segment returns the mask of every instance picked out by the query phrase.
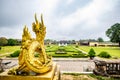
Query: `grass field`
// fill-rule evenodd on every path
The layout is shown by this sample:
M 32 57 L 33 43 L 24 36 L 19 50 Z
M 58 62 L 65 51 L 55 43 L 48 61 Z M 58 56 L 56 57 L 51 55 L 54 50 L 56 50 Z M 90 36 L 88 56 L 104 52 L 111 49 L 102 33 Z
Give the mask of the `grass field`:
M 0 54 L 9 53 L 11 53 L 17 50 L 20 50 L 20 46 L 3 46 L 0 51 Z
M 108 52 L 112 57 L 116 56 L 114 57 L 119 57 L 120 59 L 120 48 L 118 47 L 95 47 L 83 46 L 79 46 L 79 50 L 80 49 L 86 52 L 90 52 L 89 51 L 92 47 L 95 51 L 97 55 L 101 52 L 104 51 Z
M 82 46 L 77 47 L 81 50 L 86 51 L 84 52 L 89 52 L 89 51 L 92 47 L 95 51 L 97 56 L 100 52 L 104 51 L 108 52 L 112 57 L 116 56 L 114 57 L 119 57 L 120 59 L 120 48 L 118 47 L 96 47 Z M 55 54 L 55 51 L 60 47 L 57 45 L 50 45 L 50 47 L 47 47 L 46 45 L 46 50 L 47 54 L 51 55 L 60 56 L 64 55 L 65 56 L 71 56 L 73 54 L 77 54 L 77 50 L 76 50 L 72 47 L 76 47 L 74 45 L 70 45 L 63 48 L 65 48 L 65 52 L 66 50 L 68 54 Z M 17 50 L 20 50 L 20 46 L 6 46 L 2 47 L 2 49 L 0 50 L 0 54 L 8 53 L 12 53 Z
M 64 73 L 61 75 L 61 79 L 64 80 L 120 80 L 120 78 L 116 78 L 103 76 L 99 76 L 92 74 L 86 74 L 72 73 Z

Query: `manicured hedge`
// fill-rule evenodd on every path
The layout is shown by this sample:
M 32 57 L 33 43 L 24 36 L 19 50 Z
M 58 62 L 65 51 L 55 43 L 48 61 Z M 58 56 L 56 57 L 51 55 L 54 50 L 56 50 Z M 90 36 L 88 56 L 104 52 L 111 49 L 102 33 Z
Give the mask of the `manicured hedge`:
M 103 51 L 99 53 L 98 56 L 101 57 L 106 58 L 110 58 L 112 56 L 107 52 Z
M 18 50 L 16 51 L 11 54 L 10 53 L 10 57 L 18 57 L 20 53 L 20 50 Z

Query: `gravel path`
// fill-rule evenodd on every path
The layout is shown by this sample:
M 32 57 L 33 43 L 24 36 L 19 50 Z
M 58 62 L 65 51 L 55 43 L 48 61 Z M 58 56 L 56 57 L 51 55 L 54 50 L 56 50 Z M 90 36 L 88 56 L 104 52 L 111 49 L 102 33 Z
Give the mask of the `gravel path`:
M 55 63 L 56 61 L 59 66 L 60 64 L 60 68 L 61 72 L 79 72 L 77 73 L 83 72 L 87 72 L 85 71 L 89 72 L 93 72 L 91 71 L 93 70 L 95 66 L 94 62 L 90 60 L 87 58 L 54 58 L 53 60 Z M 2 63 L 11 62 L 10 64 L 4 65 L 5 70 L 6 69 L 12 67 L 16 65 L 18 65 L 18 60 L 16 59 L 3 59 Z
M 59 66 L 60 64 L 60 70 L 63 72 L 79 72 L 77 73 L 82 72 L 86 72 L 87 71 L 92 72 L 92 70 L 93 70 L 95 66 L 94 62 L 90 61 L 78 60 L 72 60 L 74 61 L 70 60 L 71 61 L 67 60 L 63 61 L 65 60 L 61 61 L 56 61 Z

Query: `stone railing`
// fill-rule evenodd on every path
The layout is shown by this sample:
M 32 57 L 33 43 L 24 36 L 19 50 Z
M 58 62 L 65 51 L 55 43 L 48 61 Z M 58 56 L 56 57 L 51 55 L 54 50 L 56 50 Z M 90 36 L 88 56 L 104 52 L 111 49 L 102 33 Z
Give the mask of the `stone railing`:
M 3 62 L 3 59 L 0 58 L 0 72 L 3 72 L 5 68 L 6 70 L 8 66 L 7 65 L 11 63 L 11 61 Z
M 5 71 L 3 69 L 2 63 L 2 59 L 0 59 L 0 72 L 1 72 Z
M 120 75 L 120 62 L 107 62 L 106 65 L 106 72 L 111 75 Z
M 116 77 L 120 77 L 120 60 L 119 62 L 117 61 L 100 61 L 96 60 L 94 61 L 95 65 L 95 69 L 93 71 L 94 74 L 104 76 L 109 76 Z

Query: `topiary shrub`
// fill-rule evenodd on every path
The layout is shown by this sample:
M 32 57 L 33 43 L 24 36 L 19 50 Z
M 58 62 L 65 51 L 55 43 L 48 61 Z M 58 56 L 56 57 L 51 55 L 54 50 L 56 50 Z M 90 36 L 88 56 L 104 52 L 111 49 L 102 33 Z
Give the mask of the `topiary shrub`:
M 80 46 L 77 45 L 74 47 L 78 48 Z
M 99 53 L 98 56 L 101 57 L 106 58 L 110 58 L 112 56 L 107 52 L 103 51 Z
M 52 47 L 49 45 L 47 45 L 47 47 Z
M 0 47 L 0 51 L 2 48 L 3 47 Z
M 96 54 L 93 48 L 92 47 L 88 53 L 88 57 L 89 55 L 90 59 L 93 59 L 96 55 L 94 54 Z
M 10 57 L 18 57 L 20 53 L 20 50 L 18 50 L 16 51 L 11 54 L 10 53 Z

